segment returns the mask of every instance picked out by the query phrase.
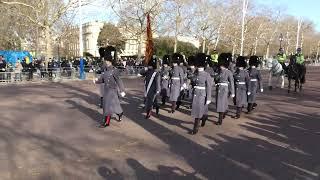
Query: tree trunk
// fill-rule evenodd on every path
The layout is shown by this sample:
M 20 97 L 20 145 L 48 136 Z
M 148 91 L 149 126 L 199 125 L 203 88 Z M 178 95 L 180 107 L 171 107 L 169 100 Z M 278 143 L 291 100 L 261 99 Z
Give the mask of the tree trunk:
M 142 56 L 142 52 L 141 54 L 142 50 L 142 41 L 143 35 L 140 34 L 138 40 L 138 52 L 137 57 L 139 61 Z
M 206 42 L 205 38 L 203 38 L 202 51 L 202 53 L 205 53 L 206 46 Z
M 286 34 L 287 44 L 286 51 L 285 51 L 288 56 L 290 43 L 289 32 L 289 28 L 288 26 L 288 30 Z
M 234 43 L 233 42 L 232 51 L 232 55 L 234 58 L 236 48 L 236 44 Z
M 316 58 L 316 59 L 320 59 L 318 58 L 319 56 L 319 51 L 320 45 L 320 41 L 318 41 L 317 49 Z
M 52 41 L 51 37 L 50 28 L 49 26 L 46 26 L 44 30 L 45 30 L 45 34 L 46 50 L 46 58 L 48 58 L 46 59 L 53 58 L 53 53 L 52 55 L 53 51 L 52 46 Z
M 266 55 L 266 59 L 270 58 L 269 57 L 270 46 L 270 42 L 267 43 Z
M 257 53 L 258 39 L 256 36 L 255 42 L 254 51 L 254 55 L 258 54 Z
M 177 51 L 178 38 L 176 34 L 174 44 L 174 53 L 178 52 Z

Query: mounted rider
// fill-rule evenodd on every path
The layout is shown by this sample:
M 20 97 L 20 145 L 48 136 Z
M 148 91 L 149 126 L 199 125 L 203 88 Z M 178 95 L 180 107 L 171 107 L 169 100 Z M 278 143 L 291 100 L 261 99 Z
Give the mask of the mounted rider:
M 295 54 L 295 58 L 296 64 L 303 66 L 304 66 L 305 59 L 303 53 L 302 54 L 302 50 L 299 46 L 299 48 L 297 48 L 297 53 Z
M 212 55 L 211 56 L 211 60 L 213 63 L 214 64 L 218 64 L 218 59 L 219 55 L 217 51 L 218 50 L 214 50 Z
M 282 65 L 283 69 L 285 72 L 286 73 L 287 73 L 287 69 L 285 63 L 285 62 L 287 58 L 287 57 L 285 53 L 283 48 L 280 48 L 279 51 L 278 55 L 277 53 L 277 58 L 278 62 Z

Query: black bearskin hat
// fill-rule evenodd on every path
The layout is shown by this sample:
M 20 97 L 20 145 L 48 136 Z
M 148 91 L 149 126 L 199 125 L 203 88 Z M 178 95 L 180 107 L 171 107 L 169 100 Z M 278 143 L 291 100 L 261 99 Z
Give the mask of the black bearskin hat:
M 241 67 L 246 68 L 247 65 L 246 60 L 244 56 L 239 56 L 236 61 L 236 67 Z
M 101 58 L 104 58 L 105 61 L 111 61 L 113 65 L 114 64 L 116 63 L 116 59 L 117 55 L 115 47 L 111 46 L 106 46 L 108 47 L 103 47 L 99 48 L 99 53 Z
M 249 65 L 252 66 L 258 66 L 259 64 L 259 57 L 257 56 L 251 56 L 249 60 Z
M 207 55 L 203 53 L 198 53 L 195 57 L 195 66 L 200 67 L 206 67 L 207 63 Z
M 152 69 L 157 69 L 157 59 L 158 58 L 154 57 L 148 62 L 148 66 L 152 66 L 154 68 Z
M 171 62 L 171 58 L 170 55 L 165 55 L 163 56 L 163 60 L 162 64 L 167 64 L 168 66 Z
M 189 56 L 187 60 L 189 66 L 195 66 L 196 61 L 195 56 L 191 55 L 193 56 Z
M 218 65 L 220 66 L 224 66 L 224 67 L 228 68 L 232 60 L 232 54 L 230 53 L 221 53 L 219 56 L 218 61 Z
M 176 63 L 179 64 L 185 62 L 183 60 L 183 56 L 182 55 L 178 53 L 174 53 L 172 56 L 172 63 Z

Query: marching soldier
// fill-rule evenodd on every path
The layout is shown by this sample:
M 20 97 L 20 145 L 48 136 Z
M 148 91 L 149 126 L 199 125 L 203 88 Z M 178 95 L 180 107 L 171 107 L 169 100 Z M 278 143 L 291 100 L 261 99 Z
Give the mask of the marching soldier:
M 218 50 L 214 50 L 212 55 L 211 56 L 212 63 L 216 65 L 218 64 L 218 59 L 219 55 L 217 51 Z
M 185 76 L 182 68 L 179 66 L 177 65 L 180 64 L 183 60 L 183 56 L 180 54 L 176 53 L 172 55 L 172 69 L 170 73 L 170 95 L 169 100 L 170 100 L 172 104 L 171 109 L 171 113 L 173 113 L 175 112 L 178 99 L 179 95 L 180 97 L 180 92 L 185 88 L 183 87 L 187 85 L 185 84 L 184 83 L 184 76 Z
M 151 112 L 153 107 L 156 108 L 156 114 L 159 114 L 159 106 L 157 97 L 160 92 L 161 87 L 160 84 L 160 73 L 156 71 L 157 67 L 157 60 L 158 59 L 154 58 L 150 60 L 148 64 L 148 70 L 144 73 L 145 79 L 145 103 L 146 117 L 144 118 L 149 119 L 151 116 Z
M 211 56 L 206 56 L 205 63 L 205 72 L 207 72 L 210 76 L 211 81 L 211 85 L 215 84 L 214 83 L 214 77 L 216 73 L 215 71 L 217 71 L 217 68 L 216 68 L 218 64 L 214 64 L 211 59 Z M 205 122 L 207 121 L 209 116 L 208 117 L 209 109 L 209 104 L 205 104 L 204 110 L 204 114 L 201 120 L 202 120 L 202 122 L 201 126 L 205 126 Z
M 183 76 L 184 74 L 183 79 L 184 79 L 183 88 L 180 92 L 180 94 L 177 101 L 176 106 L 176 110 L 180 109 L 179 108 L 182 104 L 182 100 L 184 100 L 186 92 L 187 86 L 186 87 L 187 79 L 187 66 L 185 66 L 185 62 L 184 55 L 182 55 L 182 60 L 179 65 L 183 71 Z
M 251 56 L 249 62 L 249 64 L 250 68 L 248 69 L 250 81 L 249 85 L 248 94 L 248 105 L 247 109 L 249 114 L 257 105 L 256 102 L 257 92 L 259 89 L 262 93 L 263 91 L 263 85 L 262 80 L 261 73 L 257 68 L 258 64 L 259 66 L 259 61 L 257 56 Z
M 190 98 L 192 103 L 193 93 L 194 81 L 196 70 L 195 63 L 196 61 L 195 56 L 192 56 L 188 57 L 187 61 L 188 65 L 187 74 L 187 96 L 190 101 Z
M 193 131 L 190 133 L 193 134 L 193 135 L 197 133 L 199 128 L 200 120 L 201 118 L 202 122 L 201 126 L 205 125 L 206 118 L 203 118 L 205 114 L 205 105 L 207 105 L 211 103 L 211 101 L 212 79 L 209 73 L 205 72 L 204 67 L 205 69 L 207 58 L 207 57 L 204 53 L 200 53 L 195 56 L 196 60 L 197 72 L 195 76 L 193 97 L 191 114 L 194 119 L 195 119 L 194 124 Z
M 237 69 L 234 75 L 235 87 L 235 92 L 236 90 L 234 101 L 235 99 L 236 111 L 236 116 L 233 118 L 238 119 L 239 119 L 242 111 L 242 109 L 246 104 L 247 106 L 247 95 L 248 95 L 252 94 L 247 90 L 251 88 L 248 88 L 249 84 L 250 86 L 249 72 L 245 69 L 247 66 L 247 64 L 245 60 L 245 57 L 241 56 L 240 55 L 237 59 L 236 64 Z
M 161 90 L 160 94 L 162 98 L 161 97 L 162 103 L 162 105 L 165 105 L 167 98 L 168 100 L 169 94 L 169 87 L 170 69 L 170 65 L 169 67 L 170 61 L 170 57 L 169 55 L 165 55 L 163 58 L 163 65 L 160 73 L 161 77 Z
M 125 91 L 123 83 L 119 76 L 120 76 L 120 71 L 112 65 L 115 64 L 115 59 L 116 55 L 111 53 L 107 51 L 107 52 L 104 53 L 105 64 L 105 68 L 103 74 L 99 77 L 101 78 L 96 78 L 94 81 L 95 84 L 99 84 L 104 83 L 103 104 L 103 115 L 104 117 L 103 122 L 100 126 L 101 128 L 105 128 L 105 127 L 110 125 L 110 121 L 113 114 L 117 114 L 118 116 L 118 121 L 121 121 L 123 113 L 123 111 L 121 107 L 119 98 L 118 94 L 118 90 L 120 90 L 120 94 L 123 98 L 125 95 Z
M 232 98 L 236 97 L 235 96 L 234 87 L 234 82 L 233 75 L 231 71 L 227 69 L 229 67 L 231 59 L 232 59 L 232 55 L 228 53 L 224 53 L 220 55 L 218 60 L 218 64 L 220 68 L 217 75 L 215 79 L 216 85 L 216 107 L 217 111 L 219 114 L 217 125 L 222 125 L 223 119 L 225 118 L 227 110 L 228 110 L 228 101 L 229 93 L 230 93 Z

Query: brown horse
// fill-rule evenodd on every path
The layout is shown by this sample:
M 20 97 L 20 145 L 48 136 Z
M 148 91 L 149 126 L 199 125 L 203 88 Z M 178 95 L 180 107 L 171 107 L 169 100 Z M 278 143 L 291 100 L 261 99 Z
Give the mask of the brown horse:
M 290 63 L 288 67 L 288 93 L 290 93 L 291 89 L 291 80 L 295 80 L 295 92 L 297 92 L 297 88 L 298 86 L 300 93 L 302 90 L 302 86 L 305 82 L 306 69 L 305 65 L 301 65 L 296 63 L 296 56 L 294 55 L 290 57 Z

